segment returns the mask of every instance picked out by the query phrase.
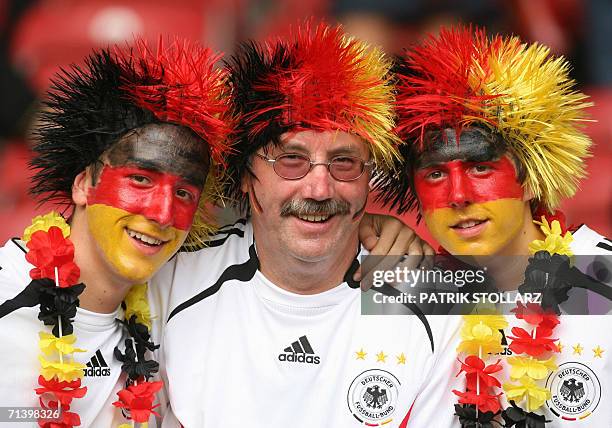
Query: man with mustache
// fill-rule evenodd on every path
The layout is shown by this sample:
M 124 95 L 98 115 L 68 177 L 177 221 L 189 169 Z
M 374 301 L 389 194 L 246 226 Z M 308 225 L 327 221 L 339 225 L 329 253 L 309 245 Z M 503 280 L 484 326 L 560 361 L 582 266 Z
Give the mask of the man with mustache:
M 151 381 L 159 367 L 152 354 L 160 340 L 159 326 L 150 317 L 159 310 L 148 306 L 147 280 L 181 248 L 199 247 L 210 231 L 203 203 L 214 199 L 214 174 L 209 174 L 212 159 L 219 162 L 226 149 L 227 103 L 224 74 L 213 67 L 219 56 L 188 41 L 179 39 L 151 50 L 143 40 L 131 47 L 93 52 L 83 68 L 74 67 L 58 76 L 51 90 L 32 164 L 36 171 L 31 191 L 73 207 L 68 223 L 54 214 L 37 218 L 21 240 L 13 239 L 0 249 L 0 341 L 3 346 L 1 360 L 0 406 L 13 410 L 2 414 L 3 421 L 19 423 L 29 414 L 16 412 L 15 407 L 33 408 L 28 421 L 41 426 L 117 426 L 123 422 L 154 422 L 153 411 L 163 401 L 156 397 L 162 383 Z M 52 415 L 61 407 L 61 417 Z
M 591 140 L 579 127 L 585 118 L 586 96 L 575 90 L 565 60 L 553 58 L 546 46 L 522 44 L 517 38 L 489 37 L 481 29 L 443 29 L 438 37 L 431 36 L 408 52 L 398 68 L 398 130 L 406 145 L 402 147 L 404 174 L 384 178 L 379 183 L 384 199 L 401 212 L 417 207 L 430 232 L 446 251 L 485 269 L 499 290 L 525 293 L 532 291 L 543 293 L 542 305 L 519 305 L 505 316 L 466 318 L 458 357 L 468 380 L 465 388 L 458 388 L 457 421 L 462 426 L 491 426 L 495 414 L 509 426 L 552 427 L 609 426 L 612 420 L 610 352 L 612 341 L 600 332 L 612 329 L 612 318 L 605 315 L 577 316 L 569 303 L 585 296 L 584 287 L 609 298 L 611 285 L 591 280 L 570 266 L 568 256 L 577 255 L 573 263 L 601 281 L 606 281 L 605 265 L 612 254 L 609 240 L 584 225 L 567 233 L 561 213 L 555 211 L 563 198 L 573 196 L 584 173 L 584 159 L 588 156 Z M 591 268 L 584 264 L 586 259 L 592 260 Z
M 162 347 L 172 412 L 164 420 L 164 426 L 207 427 L 303 427 L 404 426 L 409 414 L 413 426 L 424 426 L 436 417 L 441 427 L 451 424 L 452 410 L 439 405 L 451 399 L 450 385 L 455 371 L 452 340 L 458 326 L 449 319 L 360 315 L 359 283 L 352 279 L 363 251 L 358 242 L 358 223 L 363 216 L 372 175 L 392 173 L 389 167 L 398 154 L 393 129 L 393 89 L 389 73 L 390 63 L 380 51 L 345 35 L 340 28 L 322 26 L 298 28 L 289 40 L 273 40 L 262 46 L 252 42 L 243 46 L 229 63 L 233 113 L 237 119 L 235 151 L 228 158 L 229 183 L 226 194 L 238 200 L 248 218 L 220 231 L 210 248 L 180 255 L 156 276 L 159 290 L 168 290 L 169 310 Z

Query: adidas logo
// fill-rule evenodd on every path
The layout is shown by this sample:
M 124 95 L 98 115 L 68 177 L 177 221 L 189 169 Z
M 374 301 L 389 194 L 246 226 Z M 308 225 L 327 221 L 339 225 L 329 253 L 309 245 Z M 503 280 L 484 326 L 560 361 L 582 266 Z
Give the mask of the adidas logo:
M 292 343 L 291 346 L 286 347 L 282 353 L 278 357 L 279 361 L 295 362 L 313 364 L 320 364 L 320 357 L 315 355 L 315 353 L 306 336 L 301 336 L 298 340 Z
M 103 377 L 110 376 L 110 369 L 102 355 L 101 351 L 97 350 L 95 354 L 91 357 L 90 361 L 86 363 L 86 368 L 84 371 L 84 375 L 90 377 Z

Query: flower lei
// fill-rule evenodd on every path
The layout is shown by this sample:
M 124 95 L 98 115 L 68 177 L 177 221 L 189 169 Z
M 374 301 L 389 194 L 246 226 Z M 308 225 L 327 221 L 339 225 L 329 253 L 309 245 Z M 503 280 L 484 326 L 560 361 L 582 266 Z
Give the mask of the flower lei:
M 77 283 L 80 276 L 80 269 L 74 262 L 74 244 L 69 240 L 70 227 L 58 213 L 51 212 L 43 216 L 34 217 L 32 225 L 24 230 L 23 240 L 29 250 L 25 257 L 34 267 L 30 270 L 31 284 L 36 291 L 40 308 L 38 317 L 45 325 L 53 326 L 51 333 L 44 331 L 39 332 L 39 341 L 41 370 L 36 390 L 41 408 L 59 410 L 59 417 L 51 419 L 40 418 L 38 422 L 41 428 L 71 428 L 82 424 L 79 415 L 69 410 L 74 399 L 83 398 L 87 392 L 87 387 L 81 386 L 85 365 L 74 360 L 74 353 L 87 351 L 75 346 L 77 339 L 73 332 L 72 324 L 79 305 L 79 296 L 85 288 L 85 284 Z M 159 416 L 153 409 L 160 404 L 153 405 L 155 394 L 162 386 L 162 382 L 152 382 L 148 381 L 158 369 L 158 363 L 145 359 L 145 351 L 159 348 L 150 341 L 149 329 L 151 325 L 149 306 L 146 297 L 147 285 L 133 286 L 123 303 L 126 321 L 122 321 L 131 337 L 125 340 L 126 347 L 125 354 L 115 347 L 115 355 L 122 363 L 122 370 L 127 373 L 126 388 L 118 392 L 119 400 L 112 404 L 125 410 L 124 417 L 132 420 L 132 424 L 122 424 L 119 428 L 132 427 L 135 422 L 146 428 L 151 413 Z
M 532 327 L 531 332 L 515 326 L 511 331 L 509 348 L 516 356 L 506 359 L 510 367 L 509 375 L 512 382 L 507 382 L 502 385 L 494 375 L 503 369 L 499 359 L 491 364 L 486 364 L 487 355 L 502 352 L 502 335 L 500 331 L 508 325 L 504 316 L 495 314 L 465 315 L 457 352 L 466 354 L 458 375 L 466 373 L 466 391 L 452 390 L 460 398 L 454 409 L 462 427 L 494 428 L 493 424 L 510 428 L 544 428 L 547 421 L 544 415 L 535 413 L 551 396 L 550 390 L 540 385 L 550 372 L 557 369 L 553 354 L 559 351 L 553 331 L 559 324 L 557 302 L 562 301 L 563 293 L 567 294 L 567 288 L 550 286 L 549 275 L 533 269 L 532 264 L 542 260 L 568 263 L 568 258 L 573 255 L 569 246 L 573 239 L 570 231 L 563 234 L 559 220 L 552 220 L 550 224 L 543 215 L 540 222 L 536 221 L 545 236 L 545 240 L 535 240 L 528 246 L 532 256 L 525 275 L 527 281 L 519 288 L 519 292 L 526 291 L 536 283 L 540 290 L 546 286 L 542 305 L 519 303 L 513 311 L 517 319 L 522 319 Z M 511 406 L 502 411 L 499 399 L 502 388 Z M 501 413 L 503 425 L 495 419 Z

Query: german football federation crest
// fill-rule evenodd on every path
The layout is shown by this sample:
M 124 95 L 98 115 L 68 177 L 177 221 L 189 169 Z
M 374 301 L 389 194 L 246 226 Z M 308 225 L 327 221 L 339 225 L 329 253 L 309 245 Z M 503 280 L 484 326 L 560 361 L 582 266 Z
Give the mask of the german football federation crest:
M 349 410 L 358 421 L 369 426 L 378 426 L 387 424 L 392 421 L 394 412 L 396 409 L 400 383 L 398 379 L 391 373 L 383 370 L 376 369 L 372 369 L 363 372 L 354 379 L 349 388 L 347 398 Z
M 552 413 L 556 416 L 565 420 L 574 420 L 585 419 L 594 412 L 598 405 L 601 397 L 601 385 L 595 373 L 586 365 L 576 362 L 567 362 L 560 365 L 557 371 L 551 374 L 547 380 L 546 385 L 551 391 L 551 399 L 547 401 L 547 405 Z

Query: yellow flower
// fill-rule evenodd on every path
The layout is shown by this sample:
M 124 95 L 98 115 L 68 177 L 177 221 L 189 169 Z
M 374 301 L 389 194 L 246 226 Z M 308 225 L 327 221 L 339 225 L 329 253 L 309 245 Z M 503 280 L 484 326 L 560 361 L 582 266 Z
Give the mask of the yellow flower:
M 503 349 L 501 344 L 502 336 L 499 330 L 507 326 L 507 323 L 504 317 L 500 315 L 466 315 L 464 318 L 464 324 L 461 331 L 462 342 L 458 346 L 457 351 L 475 355 L 501 352 Z
M 85 365 L 81 363 L 73 361 L 63 363 L 55 361 L 48 361 L 42 356 L 38 356 L 42 367 L 41 371 L 41 375 L 47 380 L 57 377 L 59 381 L 71 381 L 78 378 L 82 378 L 84 374 Z
M 527 407 L 529 411 L 534 411 L 543 405 L 545 401 L 551 398 L 551 392 L 546 388 L 541 388 L 529 377 L 525 376 L 519 380 L 520 384 L 516 385 L 508 383 L 503 384 L 503 388 L 506 393 L 508 401 L 512 400 L 518 402 L 524 399 L 527 399 Z
M 517 357 L 510 357 L 507 361 L 511 366 L 510 377 L 514 379 L 519 379 L 526 375 L 530 378 L 536 380 L 544 379 L 550 371 L 557 369 L 557 365 L 554 362 L 554 356 L 547 360 L 539 360 L 529 356 L 519 356 Z
M 144 284 L 136 285 L 132 287 L 126 296 L 124 301 L 126 305 L 125 316 L 126 320 L 129 320 L 135 314 L 138 322 L 145 325 L 150 329 L 151 327 L 151 315 L 147 297 L 147 283 Z
M 76 341 L 76 336 L 73 334 L 62 336 L 61 338 L 57 338 L 52 334 L 44 332 L 39 332 L 40 341 L 39 342 L 39 346 L 41 350 L 45 355 L 49 355 L 54 352 L 65 354 L 71 354 L 75 352 L 87 352 L 83 349 L 77 348 L 73 346 Z
M 550 225 L 544 216 L 542 216 L 542 222 L 535 221 L 533 222 L 539 225 L 545 236 L 545 240 L 535 240 L 529 244 L 529 249 L 532 254 L 534 254 L 539 251 L 545 251 L 551 254 L 565 255 L 571 257 L 573 253 L 570 247 L 573 237 L 569 231 L 562 236 L 562 233 L 559 221 L 553 220 Z
M 488 326 L 492 329 L 497 330 L 503 329 L 508 326 L 508 323 L 503 315 L 501 315 L 494 313 L 489 314 L 469 315 L 463 315 L 465 325 L 471 325 L 484 324 Z
M 45 215 L 37 216 L 32 220 L 32 224 L 25 229 L 22 240 L 27 243 L 31 238 L 32 234 L 38 231 L 48 231 L 53 226 L 60 228 L 64 237 L 67 238 L 70 234 L 70 227 L 62 216 L 52 210 L 51 212 Z

